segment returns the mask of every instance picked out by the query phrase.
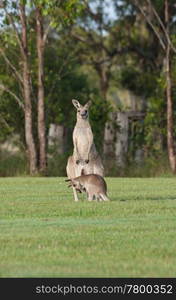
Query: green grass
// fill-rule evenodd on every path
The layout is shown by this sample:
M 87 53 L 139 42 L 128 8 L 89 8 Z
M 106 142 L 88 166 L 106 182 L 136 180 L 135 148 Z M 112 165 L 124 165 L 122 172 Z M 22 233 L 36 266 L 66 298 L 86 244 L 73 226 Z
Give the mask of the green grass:
M 176 196 L 176 183 L 175 178 L 106 178 L 111 201 L 103 203 L 89 202 L 82 197 L 79 203 L 74 203 L 71 189 L 67 188 L 64 178 L 29 178 L 0 178 L 0 277 L 176 277 Z

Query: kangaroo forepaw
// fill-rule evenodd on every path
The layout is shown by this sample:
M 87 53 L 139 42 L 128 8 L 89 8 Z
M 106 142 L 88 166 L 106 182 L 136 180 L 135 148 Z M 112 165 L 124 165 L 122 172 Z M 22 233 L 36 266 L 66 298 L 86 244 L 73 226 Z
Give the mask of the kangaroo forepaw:
M 85 163 L 88 164 L 89 162 L 89 160 L 85 160 Z

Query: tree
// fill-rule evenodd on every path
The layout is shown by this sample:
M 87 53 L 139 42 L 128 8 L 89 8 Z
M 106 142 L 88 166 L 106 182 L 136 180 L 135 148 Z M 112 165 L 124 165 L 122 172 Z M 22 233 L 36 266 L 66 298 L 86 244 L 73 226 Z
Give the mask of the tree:
M 165 56 L 164 62 L 164 66 L 166 85 L 167 112 L 167 142 L 168 156 L 170 164 L 171 169 L 173 173 L 176 173 L 176 154 L 174 142 L 174 130 L 173 107 L 172 91 L 171 64 L 171 56 L 176 53 L 176 49 L 173 44 L 171 38 L 170 26 L 171 20 L 171 16 L 170 11 L 171 7 L 174 11 L 174 3 L 169 3 L 168 0 L 161 1 L 160 6 L 161 8 L 161 3 L 164 7 L 164 11 L 163 16 L 164 14 L 163 20 L 159 14 L 150 0 L 147 0 L 142 3 L 136 0 L 134 1 L 134 3 L 138 8 L 148 23 L 151 27 L 158 39 L 160 43 L 161 47 L 164 52 Z M 152 14 L 152 17 L 148 15 L 149 10 Z
M 71 33 L 75 41 L 77 41 L 78 47 L 78 54 L 82 63 L 87 65 L 88 70 L 91 70 L 91 78 L 93 71 L 97 76 L 98 88 L 100 92 L 101 101 L 99 103 L 99 110 L 101 106 L 101 115 L 106 116 L 103 118 L 104 124 L 100 134 L 100 139 L 104 142 L 102 143 L 105 163 L 109 164 L 108 159 L 112 158 L 112 149 L 114 149 L 114 143 L 116 132 L 114 125 L 115 121 L 112 112 L 112 108 L 108 99 L 108 93 L 112 78 L 114 65 L 116 65 L 120 56 L 123 55 L 124 50 L 121 42 L 123 38 L 120 32 L 116 30 L 116 24 L 119 20 L 112 20 L 107 11 L 108 10 L 109 2 L 100 0 L 92 1 L 81 0 L 84 4 L 84 8 L 78 22 L 72 29 Z M 115 156 L 115 151 L 113 151 L 113 155 Z M 109 138 L 111 136 L 111 141 Z
M 46 157 L 46 138 L 45 117 L 45 101 L 44 80 L 44 51 L 46 39 L 46 31 L 44 34 L 44 28 L 43 30 L 44 22 L 41 6 L 37 6 L 36 9 L 36 25 L 37 31 L 36 29 L 37 35 L 37 46 L 38 68 L 38 128 L 39 150 L 39 168 L 40 172 L 45 173 L 46 171 L 47 164 Z
M 37 155 L 33 132 L 32 108 L 31 89 L 31 81 L 29 61 L 28 42 L 27 31 L 26 12 L 26 8 L 24 3 L 20 2 L 18 8 L 18 17 L 20 21 L 21 31 L 19 32 L 16 24 L 15 19 L 11 11 L 8 11 L 8 3 L 4 2 L 2 4 L 8 23 L 11 27 L 13 31 L 16 38 L 16 41 L 18 45 L 20 50 L 21 66 L 21 73 L 17 70 L 15 66 L 9 61 L 6 55 L 4 50 L 1 49 L 1 54 L 2 52 L 6 63 L 11 65 L 12 70 L 14 70 L 19 84 L 22 88 L 22 92 L 24 97 L 24 107 L 21 101 L 18 101 L 18 104 L 24 108 L 25 122 L 25 138 L 27 147 L 27 151 L 29 159 L 29 164 L 30 174 L 35 174 L 37 171 Z M 16 4 L 14 8 L 16 11 Z M 0 87 L 3 88 L 3 86 Z
M 79 44 L 79 54 L 81 61 L 93 67 L 97 74 L 99 79 L 99 85 L 101 96 L 103 100 L 107 100 L 107 94 L 111 77 L 111 70 L 113 63 L 114 58 L 117 53 L 117 46 L 113 47 L 112 43 L 110 43 L 110 38 L 112 26 L 111 22 L 106 13 L 107 2 L 99 0 L 97 1 L 83 1 L 84 5 L 84 9 L 82 13 L 80 22 L 73 27 L 71 33 L 73 37 Z
M 21 0 L 17 1 L 1 1 L 1 9 L 5 15 L 2 14 L 4 22 L 4 29 L 9 28 L 9 36 L 5 43 L 7 46 L 13 35 L 15 38 L 15 43 L 19 46 L 20 54 L 18 64 L 15 66 L 6 54 L 6 47 L 3 47 L 4 40 L 0 49 L 0 50 L 5 62 L 11 69 L 12 73 L 14 73 L 19 86 L 22 96 L 21 98 L 2 83 L 0 88 L 12 95 L 18 104 L 23 110 L 25 118 L 25 138 L 27 151 L 28 155 L 30 174 L 34 174 L 38 172 L 46 173 L 47 164 L 46 147 L 46 133 L 45 110 L 44 68 L 45 62 L 45 57 L 44 53 L 47 39 L 50 29 L 62 24 L 61 19 L 66 23 L 69 18 L 72 20 L 75 16 L 79 7 L 77 0 L 72 1 L 68 0 L 63 3 L 62 1 L 36 0 L 24 1 Z M 37 61 L 37 70 L 34 71 L 34 65 L 32 65 L 32 56 L 34 54 Z M 36 30 L 30 26 L 30 21 L 33 16 L 36 26 Z M 37 72 L 37 97 L 34 93 L 36 85 L 36 74 L 32 74 Z M 36 117 L 34 112 L 37 112 L 37 131 L 35 121 Z M 34 49 L 32 54 L 28 49 L 33 47 Z M 35 41 L 34 47 L 30 43 Z M 36 107 L 35 98 L 37 98 L 37 108 Z M 37 132 L 37 139 L 35 136 L 35 132 Z M 35 32 L 35 39 L 32 38 Z

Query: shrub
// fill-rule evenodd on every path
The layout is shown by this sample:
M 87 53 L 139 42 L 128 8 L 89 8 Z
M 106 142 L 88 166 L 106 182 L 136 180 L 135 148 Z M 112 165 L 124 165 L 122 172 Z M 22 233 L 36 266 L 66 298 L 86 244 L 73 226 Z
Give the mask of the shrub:
M 12 154 L 6 151 L 0 151 L 0 176 L 2 177 L 19 176 L 26 175 L 27 173 L 27 163 L 26 159 L 25 154 L 21 152 Z

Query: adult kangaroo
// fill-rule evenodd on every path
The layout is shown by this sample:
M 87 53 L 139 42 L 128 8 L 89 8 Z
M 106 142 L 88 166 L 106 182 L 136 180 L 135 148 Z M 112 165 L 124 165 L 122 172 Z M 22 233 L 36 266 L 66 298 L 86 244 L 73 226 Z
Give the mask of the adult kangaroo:
M 89 108 L 91 104 L 91 101 L 88 102 L 83 106 L 76 100 L 73 99 L 72 102 L 74 106 L 77 110 L 77 121 L 73 133 L 73 144 L 74 146 L 73 155 L 68 158 L 66 170 L 68 178 L 71 179 L 80 176 L 83 172 L 85 175 L 90 174 L 96 174 L 102 176 L 104 175 L 104 168 L 100 157 L 96 149 L 93 139 L 93 135 L 89 121 Z M 73 186 L 74 200 L 78 202 L 78 197 L 75 189 Z

